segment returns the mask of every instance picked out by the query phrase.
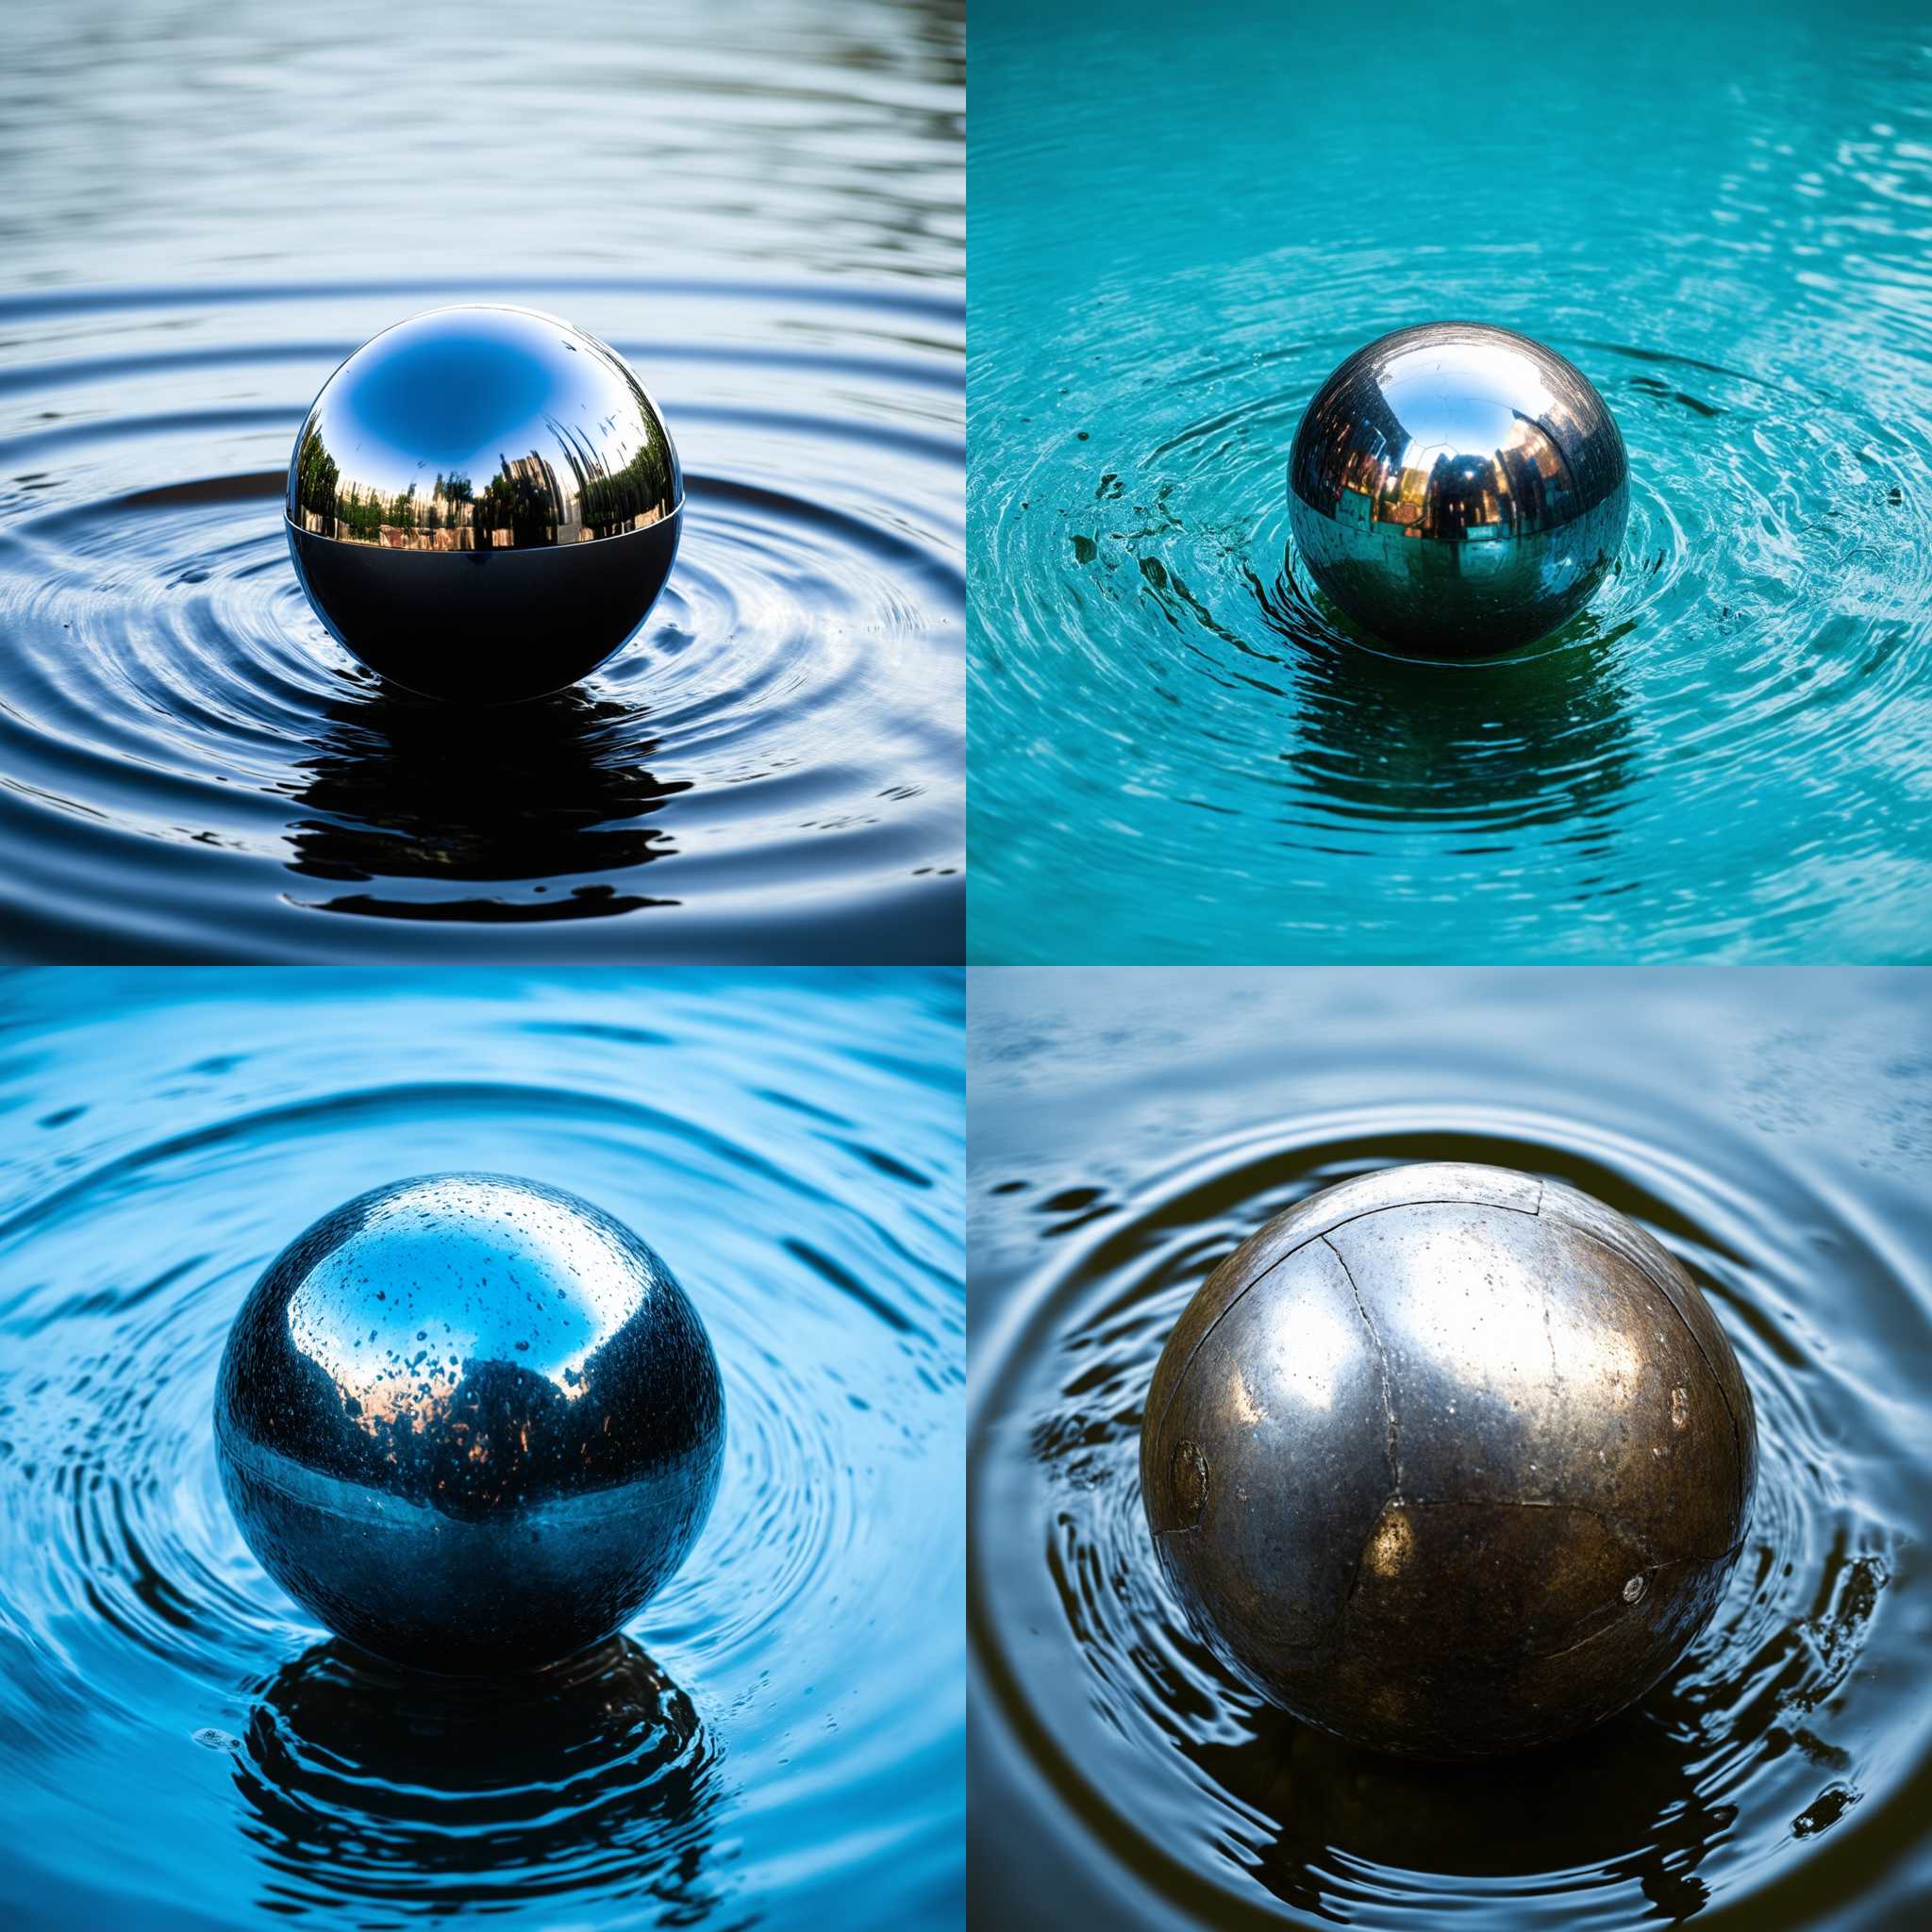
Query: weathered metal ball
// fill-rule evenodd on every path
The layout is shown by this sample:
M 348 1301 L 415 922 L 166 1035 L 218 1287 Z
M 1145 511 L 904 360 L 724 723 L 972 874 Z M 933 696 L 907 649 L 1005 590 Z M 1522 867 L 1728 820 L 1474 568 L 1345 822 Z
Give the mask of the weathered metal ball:
M 1191 1303 L 1162 1351 L 1147 1405 L 1140 1455 L 1144 1505 L 1163 1572 L 1204 1639 L 1241 1679 L 1303 1720 L 1357 1743 L 1420 1758 L 1476 1758 L 1554 1740 L 1595 1724 L 1639 1697 L 1674 1664 L 1712 1613 L 1743 1541 L 1757 1457 L 1752 1399 L 1732 1350 L 1703 1295 L 1674 1258 L 1633 1223 L 1572 1187 L 1490 1166 L 1460 1163 L 1398 1167 L 1333 1186 L 1274 1219 L 1220 1265 Z
M 376 336 L 336 370 L 313 403 L 296 441 L 289 471 L 286 524 L 295 569 L 322 622 L 344 647 L 386 680 L 421 694 L 478 705 L 530 699 L 574 685 L 611 657 L 640 627 L 668 579 L 678 542 L 684 490 L 679 460 L 658 408 L 621 357 L 560 318 L 512 307 L 464 306 L 422 313 Z
M 486 1174 L 414 1177 L 360 1195 L 317 1222 L 271 1262 L 236 1317 L 219 1372 L 214 1417 L 223 1488 L 248 1544 L 273 1577 L 334 1632 L 395 1662 L 458 1674 L 540 1664 L 575 1653 L 628 1619 L 679 1566 L 706 1521 L 717 1488 L 724 1437 L 724 1393 L 702 1322 L 660 1258 L 629 1229 L 591 1204 L 556 1189 Z
M 1292 539 L 1316 583 L 1341 610 L 1374 636 L 1404 651 L 1458 657 L 1492 655 L 1550 633 L 1585 606 L 1618 556 L 1628 514 L 1627 461 L 1621 434 L 1602 396 L 1563 357 L 1522 335 L 1486 325 L 1444 322 L 1396 330 L 1350 356 L 1320 388 L 1298 427 L 1290 458 L 1288 497 Z

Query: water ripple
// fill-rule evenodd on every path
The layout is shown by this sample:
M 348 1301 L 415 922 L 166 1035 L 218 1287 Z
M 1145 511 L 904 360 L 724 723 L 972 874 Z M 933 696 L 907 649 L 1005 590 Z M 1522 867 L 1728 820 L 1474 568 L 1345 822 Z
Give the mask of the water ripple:
M 210 291 L 127 292 L 122 308 L 0 299 L 0 325 L 23 332 L 0 395 L 0 618 L 13 645 L 0 678 L 0 824 L 17 952 L 325 958 L 419 953 L 442 928 L 464 946 L 575 955 L 636 946 L 641 925 L 660 951 L 891 958 L 957 956 L 960 914 L 958 380 L 958 353 L 916 339 L 960 332 L 958 305 L 741 283 L 679 291 L 608 282 L 577 288 L 575 305 L 659 381 L 688 468 L 689 528 L 674 579 L 641 637 L 591 680 L 536 705 L 467 715 L 380 688 L 322 630 L 289 568 L 279 511 L 286 444 L 321 377 L 379 320 L 479 288 L 262 289 L 239 311 Z M 799 342 L 750 318 L 787 311 L 809 293 L 826 321 Z M 258 334 L 227 344 L 181 346 L 176 325 L 240 335 L 244 313 Z M 634 341 L 618 324 L 646 312 L 664 335 Z M 366 319 L 331 339 L 315 328 L 348 311 Z M 567 297 L 540 287 L 524 298 L 552 307 Z
M 1612 1925 L 1729 1913 L 1725 1923 L 1885 1925 L 1923 1874 L 1924 1791 L 1932 1776 L 1932 1719 L 1921 1695 L 1926 1630 L 1917 1544 L 1932 1500 L 1916 1371 L 1932 1347 L 1932 1289 L 1912 1179 L 1932 1146 L 1916 986 L 1874 987 L 1796 1030 L 1781 991 L 1701 992 L 1680 978 L 1635 1009 L 1610 975 L 1453 978 L 1433 991 L 1304 974 L 1276 989 L 1233 974 L 1214 1009 L 1190 1008 L 1171 975 L 1115 975 L 1069 998 L 1036 975 L 975 1013 L 975 1366 L 968 1498 L 975 1529 L 968 1612 L 989 1773 L 973 1801 L 994 1833 L 1039 1779 L 1062 1802 L 1036 1857 L 1074 1876 L 1052 1901 L 1056 1916 L 1077 1916 L 1088 1884 L 1135 1899 L 1134 1923 L 1166 1923 L 1176 1906 L 1215 1925 L 1330 1922 L 1397 1929 L 1443 1916 L 1497 1927 Z M 1553 1751 L 1450 1773 L 1360 1753 L 1259 1703 L 1199 1641 L 1151 1557 L 1137 1473 L 1141 1405 L 1167 1334 L 1212 1268 L 1267 1220 L 1324 1186 L 1396 1162 L 1444 1158 L 1498 1162 L 1576 1184 L 1645 1224 L 1698 1279 L 1737 1348 L 1757 1402 L 1762 1461 L 1748 1544 L 1715 1620 L 1660 1688 L 1594 1733 Z M 1811 1862 L 1856 1810 L 1859 1847 Z
M 957 981 L 901 976 L 641 982 L 571 975 L 567 987 L 471 975 L 429 991 L 309 974 L 280 990 L 222 974 L 188 990 L 164 974 L 15 975 L 0 1037 L 0 1111 L 14 1124 L 0 1180 L 0 1537 L 8 1586 L 0 1612 L 0 1782 L 18 1827 L 0 1896 L 30 1904 L 61 1883 L 103 1886 L 88 1914 L 121 1924 L 165 1904 L 237 1924 L 294 1912 L 383 1927 L 471 1909 L 637 1923 L 815 1924 L 861 1894 L 883 1925 L 941 1909 L 958 1881 L 957 1422 L 965 1314 L 956 1217 L 960 1153 Z M 643 1231 L 681 1275 L 718 1350 L 730 1421 L 719 1504 L 691 1560 L 624 1635 L 577 1660 L 487 1692 L 408 1678 L 326 1641 L 258 1570 L 223 1502 L 209 1424 L 215 1374 L 232 1315 L 269 1256 L 318 1213 L 375 1179 L 448 1165 L 490 1166 L 573 1188 Z M 145 1820 L 112 1877 L 92 1876 L 93 1792 L 141 1790 Z
M 980 18 L 971 475 L 974 954 L 989 960 L 1068 961 L 1919 958 L 1932 943 L 1932 717 L 1920 671 L 1932 592 L 1932 381 L 1924 206 L 1932 200 L 1932 79 L 1908 22 L 1887 9 L 1858 47 L 1821 47 L 1806 9 L 1786 6 L 1742 25 L 1576 22 L 1531 38 L 1509 63 L 1445 16 L 1391 40 L 1374 23 L 1312 13 L 1264 33 L 1230 18 L 1173 44 L 1132 3 L 1105 44 L 1068 58 L 1056 26 L 997 4 Z M 1630 449 L 1633 515 L 1615 574 L 1591 610 L 1503 661 L 1436 665 L 1391 657 L 1336 619 L 1288 551 L 1285 459 L 1304 407 L 1344 355 L 1399 323 L 1470 315 L 1526 330 L 1572 358 L 1604 391 Z M 1305 75 L 1371 75 L 1389 113 L 1329 111 Z M 1507 92 L 1546 130 L 1532 161 Z M 1660 101 L 1703 103 L 1658 132 Z

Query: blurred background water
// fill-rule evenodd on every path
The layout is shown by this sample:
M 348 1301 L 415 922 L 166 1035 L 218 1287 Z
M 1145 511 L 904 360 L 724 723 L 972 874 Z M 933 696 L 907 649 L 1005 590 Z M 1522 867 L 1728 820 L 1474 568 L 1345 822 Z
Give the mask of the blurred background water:
M 1923 973 L 1649 971 L 1057 972 L 974 973 L 969 1052 L 973 1331 L 968 1430 L 971 1879 L 975 1920 L 1008 1925 L 1473 1927 L 1516 1932 L 1668 1923 L 1868 1932 L 1924 1923 L 1932 1905 L 1932 1432 L 1924 1393 L 1932 1375 L 1932 1014 Z M 1570 1181 L 1643 1224 L 1696 1277 L 1736 1348 L 1753 1391 L 1763 1455 L 1748 1542 L 1714 1621 L 1671 1674 L 1635 1707 L 1574 1742 L 1478 1767 L 1411 1765 L 1347 1747 L 1259 1703 L 1199 1642 L 1159 1574 L 1142 1513 L 1137 1463 L 1141 1407 L 1161 1345 L 1194 1291 L 1238 1242 L 1293 1202 L 1349 1175 L 1429 1158 L 1491 1161 Z
M 958 1924 L 963 1911 L 960 1439 L 964 1370 L 962 987 L 957 972 L 551 975 L 99 972 L 0 979 L 0 1924 L 19 1928 L 424 1925 L 481 1914 L 509 1925 L 900 1926 Z M 684 1568 L 617 1640 L 548 1673 L 471 1686 L 396 1674 L 335 1643 L 273 1585 L 242 1544 L 219 1489 L 209 1407 L 225 1329 L 260 1268 L 312 1220 L 363 1189 L 413 1173 L 460 1167 L 511 1173 L 568 1188 L 619 1216 L 662 1254 L 706 1322 L 725 1382 L 728 1437 L 717 1507 Z
M 974 8 L 970 413 L 972 958 L 992 961 L 1921 959 L 1932 955 L 1932 705 L 1925 672 L 1932 590 L 1932 22 L 1917 0 L 1877 0 L 1849 20 L 1808 0 L 1732 0 L 1486 15 L 1462 8 L 1208 10 L 1180 22 L 1152 0 L 1085 10 L 987 0 Z M 1440 317 L 1485 319 L 1530 333 L 1574 359 L 1607 396 L 1630 450 L 1633 513 L 1617 572 L 1589 613 L 1500 662 L 1424 665 L 1374 651 L 1338 627 L 1287 552 L 1286 457 L 1306 403 L 1345 354 L 1395 325 Z
M 624 6 L 568 20 L 491 0 L 460 8 L 17 1 L 0 14 L 0 954 L 27 958 L 274 959 L 464 957 L 957 960 L 963 944 L 963 10 L 957 0 L 869 0 L 832 10 L 786 0 Z M 312 617 L 287 559 L 280 495 L 295 428 L 327 374 L 369 335 L 425 307 L 501 298 L 562 313 L 625 354 L 662 406 L 684 459 L 690 508 L 676 574 L 641 635 L 595 677 L 543 703 L 466 717 L 376 687 Z

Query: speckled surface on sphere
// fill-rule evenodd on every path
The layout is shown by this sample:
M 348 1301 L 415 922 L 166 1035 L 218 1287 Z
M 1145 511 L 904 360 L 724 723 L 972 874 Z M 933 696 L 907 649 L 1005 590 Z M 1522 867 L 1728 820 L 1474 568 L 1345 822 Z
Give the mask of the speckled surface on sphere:
M 317 1222 L 272 1262 L 238 1315 L 222 1365 L 215 1409 L 224 1487 L 252 1548 L 275 1578 L 338 1632 L 389 1657 L 457 1673 L 548 1660 L 591 1642 L 632 1614 L 678 1566 L 702 1527 L 715 1492 L 724 1428 L 722 1386 L 704 1326 L 659 1257 L 619 1222 L 563 1191 L 494 1175 L 420 1176 L 363 1194 Z
M 1752 1399 L 1730 1346 L 1695 1286 L 1660 1245 L 1625 1218 L 1564 1184 L 1471 1162 L 1391 1168 L 1326 1189 L 1264 1226 L 1211 1274 L 1171 1334 L 1150 1390 L 1141 1461 L 1148 1516 L 1165 1573 L 1219 1655 L 1257 1690 L 1325 1730 L 1383 1749 L 1437 1759 L 1476 1757 L 1541 1743 L 1586 1728 L 1641 1695 L 1672 1665 L 1710 1616 L 1741 1546 L 1757 1461 Z

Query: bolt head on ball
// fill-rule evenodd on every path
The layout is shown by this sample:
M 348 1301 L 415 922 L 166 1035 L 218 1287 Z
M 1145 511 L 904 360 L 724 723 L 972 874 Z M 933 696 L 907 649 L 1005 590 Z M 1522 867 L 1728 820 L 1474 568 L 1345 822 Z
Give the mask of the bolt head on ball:
M 362 1194 L 317 1222 L 272 1261 L 237 1315 L 219 1371 L 215 1415 L 222 1485 L 248 1544 L 274 1578 L 336 1633 L 394 1662 L 458 1674 L 534 1665 L 573 1654 L 625 1622 L 679 1566 L 709 1514 L 718 1481 L 724 1436 L 723 1389 L 705 1327 L 662 1260 L 629 1229 L 591 1204 L 556 1189 L 488 1174 L 458 1174 L 412 1178 Z
M 640 627 L 668 579 L 679 539 L 684 484 L 677 456 L 658 408 L 621 357 L 559 318 L 514 307 L 461 306 L 422 313 L 375 337 L 338 369 L 316 398 L 297 438 L 289 471 L 286 525 L 294 565 L 311 604 L 337 641 L 384 679 L 419 694 L 478 705 L 530 699 L 572 686 L 610 658 Z
M 1432 1164 L 1394 1168 L 1329 1188 L 1274 1220 L 1213 1271 L 1167 1341 L 1152 1384 L 1140 1452 L 1144 1505 L 1164 1574 L 1209 1646 L 1251 1688 L 1309 1724 L 1360 1744 L 1415 1757 L 1468 1760 L 1544 1743 L 1591 1726 L 1641 1696 L 1674 1663 L 1712 1613 L 1743 1541 L 1757 1457 L 1752 1398 L 1725 1336 L 1690 1275 L 1648 1233 L 1573 1187 L 1485 1165 Z
M 1297 429 L 1290 458 L 1288 498 L 1292 540 L 1316 584 L 1346 615 L 1375 637 L 1405 652 L 1458 657 L 1494 655 L 1552 632 L 1587 604 L 1618 555 L 1628 514 L 1627 463 L 1621 432 L 1599 392 L 1565 358 L 1524 336 L 1480 324 L 1436 323 L 1394 331 L 1350 356 L 1322 385 Z

